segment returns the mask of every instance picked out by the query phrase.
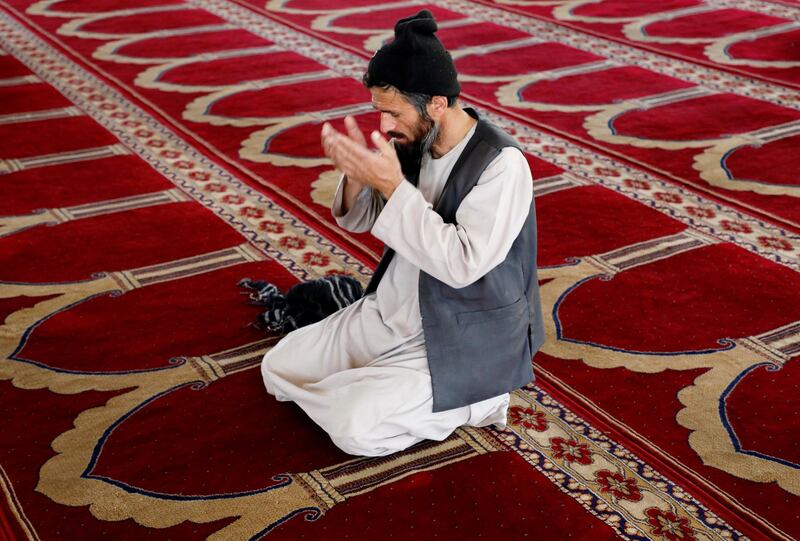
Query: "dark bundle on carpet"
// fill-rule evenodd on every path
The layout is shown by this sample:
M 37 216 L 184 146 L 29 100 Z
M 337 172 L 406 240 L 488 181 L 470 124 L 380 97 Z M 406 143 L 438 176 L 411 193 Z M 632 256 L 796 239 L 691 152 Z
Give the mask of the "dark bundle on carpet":
M 334 275 L 294 285 L 284 294 L 279 288 L 270 282 L 254 280 L 243 278 L 237 285 L 254 291 L 250 295 L 253 304 L 262 306 L 266 309 L 258 316 L 257 324 L 272 332 L 286 334 L 296 329 L 319 321 L 341 309 L 363 296 L 363 289 L 360 283 L 350 276 Z

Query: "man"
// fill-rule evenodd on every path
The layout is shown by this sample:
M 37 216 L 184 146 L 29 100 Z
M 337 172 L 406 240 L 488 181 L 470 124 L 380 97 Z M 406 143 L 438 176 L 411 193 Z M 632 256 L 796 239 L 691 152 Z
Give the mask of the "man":
M 531 174 L 523 154 L 510 137 L 456 102 L 460 89 L 452 59 L 434 33 L 438 28 L 427 9 L 395 24 L 395 39 L 374 54 L 363 80 L 380 115 L 380 130 L 392 138 L 390 143 L 377 130 L 370 135 L 375 148 L 371 150 L 353 118 L 345 118 L 346 135 L 325 124 L 321 132 L 324 152 L 343 173 L 331 211 L 340 226 L 354 232 L 370 231 L 388 247 L 363 298 L 316 324 L 293 331 L 265 355 L 261 368 L 267 390 L 279 400 L 294 400 L 346 453 L 377 456 L 399 451 L 424 439 L 442 440 L 460 425 L 485 426 L 495 423 L 505 426 L 510 391 L 532 381 L 531 358 L 544 339 L 535 261 L 536 233 Z

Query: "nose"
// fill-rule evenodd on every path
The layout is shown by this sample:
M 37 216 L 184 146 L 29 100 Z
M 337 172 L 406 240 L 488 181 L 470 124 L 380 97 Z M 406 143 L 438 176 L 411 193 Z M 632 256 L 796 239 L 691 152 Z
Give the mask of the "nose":
M 394 117 L 388 113 L 382 112 L 380 115 L 380 131 L 384 134 L 394 130 L 396 126 L 396 123 Z

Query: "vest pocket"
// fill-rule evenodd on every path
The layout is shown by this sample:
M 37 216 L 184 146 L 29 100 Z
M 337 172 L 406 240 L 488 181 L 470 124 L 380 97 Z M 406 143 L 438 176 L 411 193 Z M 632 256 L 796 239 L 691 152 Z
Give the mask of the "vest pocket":
M 521 318 L 527 311 L 527 305 L 524 296 L 513 303 L 502 307 L 487 310 L 483 310 L 468 312 L 464 312 L 456 314 L 456 319 L 459 325 L 468 325 L 481 322 L 510 318 Z

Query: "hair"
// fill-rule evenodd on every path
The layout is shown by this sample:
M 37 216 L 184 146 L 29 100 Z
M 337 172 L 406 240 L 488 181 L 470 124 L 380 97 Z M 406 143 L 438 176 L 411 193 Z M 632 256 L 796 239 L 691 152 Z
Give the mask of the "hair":
M 415 107 L 423 120 L 430 120 L 427 110 L 427 105 L 431 103 L 433 96 L 425 93 L 410 92 L 402 90 L 391 84 L 376 80 L 367 70 L 363 75 L 362 82 L 366 88 L 370 88 L 377 87 L 386 90 L 395 90 L 405 97 L 409 103 Z M 447 100 L 447 106 L 452 107 L 457 103 L 458 95 L 452 96 L 445 96 Z

